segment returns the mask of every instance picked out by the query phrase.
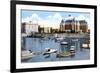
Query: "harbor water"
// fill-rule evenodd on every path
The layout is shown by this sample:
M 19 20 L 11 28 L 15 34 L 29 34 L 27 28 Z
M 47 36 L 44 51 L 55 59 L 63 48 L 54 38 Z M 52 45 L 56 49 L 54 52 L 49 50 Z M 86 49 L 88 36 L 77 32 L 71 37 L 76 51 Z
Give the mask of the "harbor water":
M 65 49 L 63 44 L 62 46 L 60 43 L 62 41 L 58 40 L 54 39 L 56 38 L 32 38 L 26 37 L 25 40 L 24 47 L 28 50 L 30 50 L 36 53 L 36 55 L 31 58 L 32 59 L 22 61 L 23 63 L 32 62 L 47 62 L 51 61 L 49 62 L 54 61 L 64 61 L 79 60 L 89 60 L 90 58 L 90 49 L 86 49 L 82 48 L 82 44 L 87 40 L 83 38 L 65 38 L 64 41 L 68 43 L 67 47 Z M 76 49 L 75 54 L 76 55 L 72 57 L 68 56 L 70 57 L 61 57 L 59 58 L 55 55 L 57 55 L 57 53 L 53 53 L 49 55 L 43 55 L 44 51 L 45 53 L 46 48 L 57 49 L 57 52 L 60 52 L 69 50 L 70 46 L 75 46 L 75 51 Z

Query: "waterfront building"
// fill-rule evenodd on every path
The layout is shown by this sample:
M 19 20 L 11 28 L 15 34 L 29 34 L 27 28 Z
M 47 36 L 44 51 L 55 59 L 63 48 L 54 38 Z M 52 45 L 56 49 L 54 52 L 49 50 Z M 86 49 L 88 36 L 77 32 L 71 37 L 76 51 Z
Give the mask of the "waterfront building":
M 38 32 L 41 33 L 53 33 L 53 28 L 51 27 L 43 27 L 39 26 L 38 28 Z
M 75 32 L 80 32 L 80 25 L 79 21 L 76 21 L 75 28 Z
M 21 32 L 23 33 L 30 34 L 33 33 L 31 34 L 35 33 L 38 33 L 38 24 L 36 23 L 32 23 L 34 22 L 30 21 L 27 23 L 28 22 L 22 23 Z
M 81 20 L 79 21 L 80 25 L 80 30 L 82 30 L 82 32 L 85 32 L 83 33 L 88 32 L 88 26 L 86 21 L 85 20 Z
M 75 18 L 70 19 L 66 20 L 65 21 L 65 31 L 68 31 L 75 32 Z
M 44 33 L 51 33 L 50 27 L 44 27 Z
M 62 18 L 62 20 L 60 24 L 60 31 L 63 32 L 65 31 L 65 25 L 64 27 L 65 23 L 65 22 Z
M 84 32 L 84 33 L 88 32 L 88 25 L 86 21 L 84 20 L 75 20 L 74 16 L 73 18 L 72 18 L 65 20 L 62 19 L 62 20 L 60 24 L 60 31 L 63 32 L 69 32 L 73 33 Z
M 60 27 L 61 31 L 66 32 L 77 32 L 79 29 L 79 25 L 77 21 L 76 22 L 75 18 L 71 18 L 73 19 L 62 20 L 60 24 Z
M 40 27 L 40 25 L 38 29 L 39 33 L 44 33 L 44 27 Z

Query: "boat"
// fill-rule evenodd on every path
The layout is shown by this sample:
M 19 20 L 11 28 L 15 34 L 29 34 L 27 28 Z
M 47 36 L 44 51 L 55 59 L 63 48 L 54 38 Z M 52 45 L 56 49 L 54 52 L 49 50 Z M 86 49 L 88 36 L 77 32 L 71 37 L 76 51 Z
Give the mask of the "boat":
M 59 37 L 55 39 L 59 40 L 63 40 L 65 38 L 61 37 Z
M 57 57 L 61 58 L 64 57 L 71 57 L 75 55 L 75 46 L 71 46 L 69 50 L 67 51 L 59 52 L 57 55 Z M 63 44 L 69 44 L 67 42 L 65 43 L 65 41 Z
M 90 48 L 90 44 L 88 44 L 84 43 L 83 45 L 82 43 L 82 48 Z
M 62 37 L 57 37 L 56 36 L 55 41 L 59 41 L 57 42 L 62 41 L 65 39 Z
M 21 53 L 21 60 L 26 60 L 30 59 L 34 56 L 34 52 L 33 52 L 30 50 L 22 50 Z
M 75 55 L 75 46 L 71 46 L 70 49 L 70 51 L 71 55 Z
M 67 45 L 68 43 L 69 42 L 63 41 L 59 43 L 62 45 Z
M 45 55 L 53 53 L 56 53 L 57 51 L 57 49 L 55 49 L 45 48 L 46 51 L 42 54 Z
M 56 57 L 61 58 L 66 57 L 70 57 L 71 55 L 72 54 L 68 51 L 63 51 L 65 52 L 58 53 Z
M 75 46 L 71 46 L 70 51 L 75 51 Z
M 72 39 L 72 41 L 78 41 L 78 39 Z

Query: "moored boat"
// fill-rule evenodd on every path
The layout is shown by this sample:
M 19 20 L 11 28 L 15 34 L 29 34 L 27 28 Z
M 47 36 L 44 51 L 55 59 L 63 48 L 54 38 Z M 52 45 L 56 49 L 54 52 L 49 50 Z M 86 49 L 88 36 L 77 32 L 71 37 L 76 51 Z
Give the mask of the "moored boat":
M 71 55 L 72 54 L 68 51 L 63 51 L 65 52 L 58 53 L 57 56 L 59 58 L 66 57 L 70 57 Z
M 59 43 L 62 45 L 67 45 L 68 43 L 69 42 L 63 41 Z
M 46 48 L 46 51 L 42 54 L 44 55 L 54 53 L 58 52 L 57 51 L 57 49 L 54 49 Z
M 84 44 L 86 43 L 82 44 L 82 48 L 88 48 L 89 49 L 90 48 L 90 44 Z
M 21 60 L 26 60 L 30 59 L 34 56 L 34 52 L 33 52 L 30 50 L 22 50 L 21 53 Z
M 70 51 L 71 55 L 75 55 L 75 46 L 71 46 L 70 49 Z

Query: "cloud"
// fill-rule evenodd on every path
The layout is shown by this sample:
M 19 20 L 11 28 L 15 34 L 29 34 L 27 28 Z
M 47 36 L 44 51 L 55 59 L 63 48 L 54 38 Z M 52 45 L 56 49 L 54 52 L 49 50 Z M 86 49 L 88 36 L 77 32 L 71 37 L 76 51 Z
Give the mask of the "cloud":
M 59 25 L 62 19 L 62 17 L 59 13 L 55 13 L 55 14 L 47 16 L 46 20 L 47 22 L 46 23 L 50 24 L 48 25 L 54 28 L 59 28 Z
M 76 17 L 73 16 L 69 16 L 69 17 L 63 19 L 66 20 L 71 20 Z
M 55 13 L 53 17 L 55 19 L 62 19 L 62 17 L 59 13 Z
M 41 19 L 38 15 L 38 14 L 33 13 L 31 16 L 24 18 L 22 18 L 22 22 L 26 22 L 33 21 L 33 22 Z
M 76 20 L 85 20 L 86 19 L 85 16 L 81 15 L 80 14 L 77 18 L 76 16 Z
M 49 15 L 44 18 L 45 17 L 41 17 L 37 14 L 33 13 L 30 17 L 22 18 L 22 22 L 27 22 L 32 21 L 33 23 L 37 21 L 40 26 L 47 27 L 59 28 L 59 25 L 62 19 L 62 16 L 58 13 L 52 14 L 54 15 Z
M 73 16 L 67 17 L 68 18 L 63 18 L 60 13 L 57 13 L 43 17 L 40 17 L 38 14 L 34 13 L 30 16 L 25 18 L 22 18 L 22 22 L 26 22 L 33 21 L 31 22 L 36 23 L 37 22 L 40 26 L 44 27 L 48 27 L 59 28 L 59 25 L 62 19 L 66 19 L 65 20 L 75 18 Z M 76 20 L 86 20 L 90 26 L 90 22 L 89 18 L 88 18 L 83 15 L 78 15 L 80 16 L 75 17 Z
M 22 18 L 22 22 L 26 22 L 30 21 L 30 17 L 25 17 L 27 18 Z
M 89 29 L 91 25 L 90 21 L 90 18 L 84 16 L 84 15 L 80 15 L 74 19 L 79 20 L 84 20 L 88 23 L 88 27 Z
M 80 15 L 74 19 L 79 20 L 86 20 L 89 25 L 90 23 L 90 22 L 89 18 L 88 18 L 83 15 Z

